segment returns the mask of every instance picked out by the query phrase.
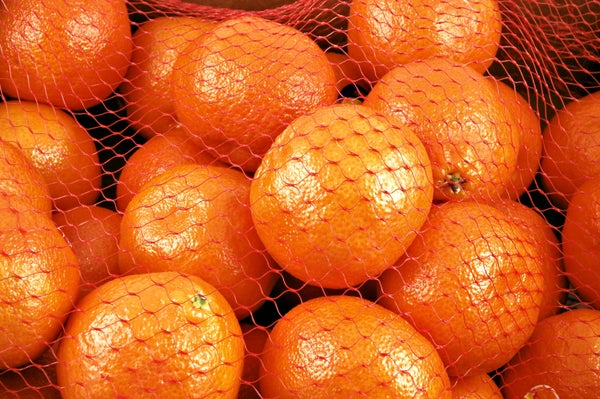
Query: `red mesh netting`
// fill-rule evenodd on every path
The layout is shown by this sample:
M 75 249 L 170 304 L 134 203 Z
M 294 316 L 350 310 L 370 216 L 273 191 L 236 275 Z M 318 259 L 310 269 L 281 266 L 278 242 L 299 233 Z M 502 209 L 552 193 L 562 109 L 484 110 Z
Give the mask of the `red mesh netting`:
M 0 0 L 0 398 L 237 398 L 592 399 L 600 389 L 600 273 L 595 269 L 600 255 L 600 130 L 599 126 L 600 4 L 597 0 L 343 0 L 186 0 Z

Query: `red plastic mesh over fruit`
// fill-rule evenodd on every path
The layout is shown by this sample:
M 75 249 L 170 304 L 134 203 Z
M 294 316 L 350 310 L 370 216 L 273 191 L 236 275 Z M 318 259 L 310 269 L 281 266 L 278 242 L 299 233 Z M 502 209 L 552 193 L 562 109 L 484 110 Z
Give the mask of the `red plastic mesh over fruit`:
M 597 366 L 600 349 L 600 273 L 595 266 L 600 255 L 600 54 L 600 1 L 566 0 L 261 0 L 0 0 L 0 398 L 413 398 L 596 399 L 600 384 Z

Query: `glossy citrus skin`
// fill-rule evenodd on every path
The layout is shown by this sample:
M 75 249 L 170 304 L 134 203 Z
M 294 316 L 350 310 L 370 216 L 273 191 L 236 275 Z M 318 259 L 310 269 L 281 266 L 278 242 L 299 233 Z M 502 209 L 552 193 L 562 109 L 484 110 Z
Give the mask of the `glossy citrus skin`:
M 17 147 L 8 142 L 0 140 L 0 185 L 0 196 L 7 200 L 14 206 L 20 203 L 24 203 L 26 208 L 32 207 L 40 212 L 50 216 L 53 206 L 49 191 L 46 183 L 43 177 L 40 173 Z
M 415 237 L 417 231 L 424 222 L 432 203 L 433 189 L 429 160 L 423 145 L 410 129 L 384 117 L 361 105 L 339 104 L 321 108 L 296 120 L 279 136 L 265 157 L 252 182 L 250 196 L 252 214 L 257 231 L 268 251 L 282 268 L 302 281 L 328 288 L 343 288 L 356 285 L 378 274 L 398 259 Z
M 214 287 L 198 277 L 182 275 L 174 272 L 135 275 L 114 279 L 91 292 L 78 303 L 77 310 L 69 320 L 58 350 L 57 375 L 64 399 L 85 398 L 109 398 L 128 397 L 134 392 L 137 399 L 158 397 L 179 398 L 201 397 L 206 398 L 236 398 L 243 365 L 244 345 L 239 324 L 226 300 Z
M 6 202 L 0 200 L 0 291 L 0 323 L 2 334 L 0 334 L 0 369 L 20 366 L 30 362 L 45 351 L 61 331 L 63 323 L 74 305 L 78 291 L 80 281 L 78 263 L 74 253 L 48 215 L 30 211 L 17 211 Z
M 365 74 L 374 83 L 394 66 L 437 56 L 448 58 L 462 64 L 469 64 L 482 73 L 492 62 L 498 49 L 502 27 L 502 18 L 497 0 L 481 0 L 476 2 L 465 0 L 451 0 L 419 1 L 409 0 L 352 0 L 348 22 L 348 45 L 350 56 L 360 62 Z
M 582 184 L 571 198 L 571 202 L 567 210 L 565 221 L 562 232 L 562 243 L 565 271 L 568 278 L 580 299 L 600 310 L 600 272 L 597 267 L 600 251 L 600 182 L 595 179 Z
M 177 123 L 171 95 L 171 79 L 175 62 L 182 51 L 192 42 L 200 39 L 216 23 L 192 17 L 168 17 L 164 16 L 152 19 L 142 24 L 133 35 L 133 50 L 131 58 L 132 65 L 128 70 L 123 83 L 119 89 L 125 101 L 128 118 L 136 129 L 145 137 L 149 138 L 155 135 L 164 133 L 172 129 Z
M 192 163 L 203 164 L 223 164 L 216 161 L 214 157 L 202 146 L 191 138 L 188 131 L 181 126 L 175 126 L 162 134 L 157 134 L 135 149 L 134 153 L 129 157 L 121 170 L 117 184 L 117 194 L 116 203 L 119 210 L 124 211 L 131 199 L 142 187 L 146 182 L 170 168 L 177 165 Z
M 320 106 L 334 103 L 337 98 L 334 73 L 325 54 L 308 36 L 293 28 L 257 17 L 241 17 L 220 23 L 201 41 L 191 44 L 180 56 L 176 62 L 173 74 L 173 100 L 177 118 L 199 140 L 208 148 L 225 161 L 249 171 L 254 171 L 275 137 L 295 118 Z
M 503 399 L 503 397 L 499 387 L 489 375 L 484 373 L 471 376 L 454 378 L 451 379 L 452 385 L 452 399 Z
M 598 110 L 600 106 L 600 93 L 594 93 L 570 102 L 555 114 L 544 130 L 543 153 L 541 165 L 543 189 L 549 196 L 555 205 L 563 209 L 567 208 L 571 197 L 578 187 L 586 181 L 600 176 L 600 165 L 597 161 L 600 157 L 600 132 L 598 121 Z
M 55 208 L 66 209 L 81 204 L 92 204 L 98 198 L 101 185 L 101 167 L 96 147 L 92 138 L 81 124 L 69 114 L 52 106 L 30 102 L 13 100 L 0 104 L 0 138 L 12 144 L 22 151 L 28 160 L 44 178 Z
M 132 45 L 130 24 L 125 0 L 7 0 L 0 9 L 0 24 L 3 28 L 0 37 L 0 46 L 3 55 L 0 59 L 0 87 L 5 95 L 25 100 L 38 101 L 73 110 L 88 108 L 99 103 L 111 94 L 122 81 L 130 62 Z
M 589 399 L 596 398 L 600 389 L 600 378 L 597 372 L 598 359 L 597 355 L 600 350 L 600 311 L 588 309 L 574 309 L 543 320 L 539 323 L 529 341 L 506 367 L 502 373 L 503 391 L 505 399 L 522 399 L 528 393 L 534 394 L 531 398 Z
M 540 167 L 542 153 L 543 141 L 541 121 L 539 115 L 527 101 L 528 100 L 507 84 L 499 81 L 492 77 L 487 77 L 491 82 L 497 86 L 500 101 L 504 104 L 505 110 L 513 119 L 513 127 L 521 132 L 520 139 L 520 146 L 518 150 L 516 168 L 506 186 L 506 192 L 500 194 L 504 197 L 516 200 L 527 191 L 533 182 L 536 175 Z
M 148 182 L 131 201 L 125 211 L 121 225 L 119 266 L 123 273 L 155 271 L 177 271 L 200 276 L 216 287 L 229 301 L 238 317 L 243 318 L 262 304 L 275 283 L 278 274 L 271 270 L 271 258 L 266 252 L 253 225 L 249 204 L 250 180 L 239 171 L 220 166 L 187 164 L 173 167 Z
M 80 296 L 90 291 L 105 282 L 119 275 L 118 257 L 119 249 L 118 245 L 119 241 L 120 226 L 122 215 L 110 209 L 94 205 L 82 205 L 65 211 L 55 212 L 52 217 L 54 222 L 68 241 L 78 260 L 81 278 Z
M 465 375 L 489 372 L 505 364 L 529 338 L 538 320 L 544 283 L 540 256 L 536 253 L 533 241 L 503 212 L 482 202 L 465 201 L 461 202 L 447 202 L 432 208 L 429 218 L 418 237 L 395 267 L 387 270 L 381 276 L 381 296 L 379 301 L 382 305 L 403 315 L 423 334 L 435 344 L 451 375 Z
M 451 399 L 450 384 L 442 362 L 433 345 L 421 335 L 404 319 L 381 306 L 360 298 L 345 296 L 332 296 L 312 299 L 297 306 L 280 319 L 274 327 L 266 344 L 261 358 L 265 367 L 260 382 L 261 392 L 265 398 L 322 398 L 339 399 L 353 397 L 416 399 Z
M 513 222 L 526 231 L 528 237 L 535 246 L 536 250 L 542 261 L 542 272 L 544 276 L 544 287 L 542 300 L 540 308 L 539 320 L 558 313 L 562 309 L 568 290 L 568 281 L 565 274 L 563 260 L 563 251 L 555 230 L 538 211 L 519 202 L 510 200 L 494 201 L 493 206 L 507 215 Z
M 423 142 L 432 161 L 433 175 L 436 188 L 434 196 L 437 201 L 496 196 L 503 192 L 516 168 L 521 135 L 521 131 L 514 123 L 499 96 L 497 86 L 474 69 L 459 65 L 446 59 L 438 58 L 415 62 L 394 68 L 375 85 L 365 100 L 366 105 L 386 114 L 393 116 L 412 128 Z

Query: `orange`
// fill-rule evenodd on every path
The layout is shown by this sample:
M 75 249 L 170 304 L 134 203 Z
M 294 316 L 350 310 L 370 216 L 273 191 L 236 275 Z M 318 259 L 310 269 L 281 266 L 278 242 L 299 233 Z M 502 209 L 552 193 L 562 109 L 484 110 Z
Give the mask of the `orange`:
M 120 229 L 121 214 L 109 209 L 93 205 L 84 205 L 67 210 L 54 213 L 53 220 L 67 240 L 78 260 L 81 276 L 80 295 L 88 292 L 99 285 L 115 277 L 119 273 L 118 256 L 119 250 L 118 246 Z
M 543 152 L 541 164 L 542 187 L 555 205 L 563 209 L 567 208 L 571 197 L 578 187 L 587 180 L 591 180 L 600 176 L 600 165 L 597 161 L 600 157 L 600 130 L 599 125 L 600 91 L 570 102 L 556 113 L 544 129 Z
M 469 64 L 481 72 L 485 71 L 493 61 L 499 46 L 502 27 L 502 19 L 498 0 L 479 0 L 474 2 L 467 0 L 353 0 L 351 4 L 348 22 L 348 48 L 350 56 L 360 62 L 364 69 L 367 78 L 375 82 L 394 66 L 438 56 L 450 59 L 462 64 Z
M 424 143 L 432 162 L 436 200 L 459 200 L 467 198 L 496 196 L 505 191 L 516 168 L 521 135 L 520 127 L 516 126 L 510 114 L 506 112 L 506 108 L 498 92 L 497 84 L 473 69 L 444 59 L 432 59 L 424 61 L 418 61 L 394 68 L 375 85 L 365 100 L 365 105 L 392 116 L 411 127 Z
M 497 385 L 494 381 L 488 374 L 483 373 L 471 376 L 454 378 L 452 380 L 452 399 L 503 399 L 502 393 Z
M 83 126 L 69 114 L 49 105 L 14 100 L 0 104 L 0 138 L 16 146 L 43 177 L 46 182 L 55 208 L 66 209 L 81 204 L 92 204 L 98 197 L 101 185 L 101 166 L 94 141 Z
M 506 187 L 506 193 L 502 193 L 502 197 L 517 199 L 526 192 L 533 182 L 539 169 L 541 160 L 543 139 L 541 121 L 538 114 L 523 96 L 507 84 L 497 80 L 492 77 L 487 77 L 496 85 L 502 103 L 504 104 L 506 112 L 514 118 L 513 126 L 521 132 L 520 143 L 517 156 L 517 164 L 511 178 Z
M 446 365 L 450 375 L 465 376 L 493 371 L 507 362 L 529 338 L 538 320 L 544 285 L 541 256 L 535 251 L 535 242 L 506 213 L 482 202 L 463 201 L 444 203 L 432 209 L 428 220 L 420 234 L 396 266 L 385 271 L 380 278 L 382 293 L 378 303 L 405 316 L 420 332 L 434 343 Z
M 196 276 L 187 276 L 173 272 L 142 274 L 116 278 L 95 289 L 78 303 L 77 310 L 68 320 L 58 350 L 57 376 L 63 399 L 86 398 L 122 398 L 134 396 L 139 399 L 160 397 L 173 399 L 194 397 L 228 399 L 237 397 L 243 365 L 244 345 L 239 324 L 226 300 L 213 286 Z
M 529 341 L 520 351 L 518 355 L 502 371 L 502 389 L 505 399 L 596 399 L 600 388 L 600 377 L 598 373 L 598 354 L 600 350 L 600 311 L 582 308 L 568 311 L 540 321 Z
M 252 214 L 257 231 L 267 250 L 281 267 L 295 277 L 307 283 L 328 288 L 344 288 L 357 285 L 378 274 L 391 265 L 401 256 L 416 236 L 416 232 L 424 223 L 432 203 L 433 188 L 430 163 L 424 146 L 414 133 L 406 126 L 383 116 L 364 106 L 356 104 L 338 104 L 318 109 L 293 121 L 277 138 L 258 169 L 252 182 L 250 195 Z
M 244 360 L 244 367 L 242 377 L 242 382 L 238 396 L 238 399 L 263 399 L 259 390 L 259 384 L 260 370 L 262 367 L 262 362 L 260 357 L 263 351 L 266 342 L 269 337 L 269 331 L 265 328 L 246 323 L 241 323 L 242 331 L 246 350 Z
M 77 110 L 94 106 L 107 98 L 122 81 L 129 65 L 132 47 L 130 24 L 125 0 L 5 0 L 0 8 L 0 25 L 2 29 L 0 36 L 0 46 L 2 53 L 0 60 L 0 90 L 7 96 L 24 100 L 49 103 L 62 108 Z
M 61 332 L 63 323 L 72 309 L 77 295 L 80 281 L 78 264 L 75 255 L 51 219 L 44 214 L 22 211 L 10 206 L 8 202 L 0 201 L 0 370 L 25 365 L 43 353 L 49 347 L 49 343 Z
M 261 306 L 275 283 L 278 274 L 271 270 L 271 261 L 253 226 L 249 202 L 250 180 L 238 170 L 212 165 L 184 164 L 172 167 L 147 183 L 132 199 L 124 213 L 121 225 L 119 266 L 122 273 L 131 273 L 153 271 L 176 271 L 200 276 L 220 290 L 230 303 L 238 317 L 242 319 Z
M 175 16 L 171 17 L 161 16 L 143 23 L 133 35 L 133 51 L 131 57 L 132 64 L 128 70 L 123 83 L 119 89 L 126 103 L 126 110 L 128 118 L 134 128 L 147 138 L 164 133 L 174 127 L 177 123 L 174 112 L 171 94 L 171 77 L 176 59 L 188 44 L 199 39 L 215 24 L 199 18 Z
M 0 196 L 9 201 L 14 206 L 20 202 L 25 202 L 26 209 L 32 207 L 33 209 L 45 214 L 50 215 L 53 207 L 51 198 L 45 181 L 42 175 L 34 167 L 20 150 L 12 144 L 4 141 L 0 139 Z
M 50 348 L 32 362 L 18 368 L 0 371 L 0 399 L 61 399 L 60 391 L 56 379 L 56 358 L 53 348 Z
M 544 289 L 539 318 L 540 319 L 556 314 L 562 309 L 568 290 L 568 282 L 564 272 L 563 253 L 555 228 L 537 211 L 521 203 L 510 200 L 506 200 L 493 203 L 493 206 L 502 211 L 524 230 L 535 245 L 537 251 L 542 261 L 542 272 L 544 276 Z
M 412 399 L 451 399 L 449 379 L 442 362 L 434 346 L 405 320 L 392 312 L 372 302 L 355 297 L 343 296 L 331 296 L 313 299 L 296 306 L 276 323 L 265 345 L 261 358 L 264 368 L 261 372 L 260 389 L 264 398 L 289 398 L 334 399 L 358 397 Z
M 173 100 L 176 116 L 180 123 L 188 128 L 196 139 L 225 161 L 249 171 L 254 171 L 277 135 L 295 118 L 318 107 L 336 102 L 337 96 L 334 73 L 325 54 L 310 37 L 294 28 L 273 21 L 251 16 L 229 19 L 219 24 L 200 40 L 192 43 L 182 52 L 175 64 L 173 74 Z
M 567 211 L 562 232 L 562 241 L 564 257 L 564 263 L 566 274 L 580 300 L 600 309 L 600 271 L 597 266 L 600 253 L 600 180 L 594 179 L 582 184 L 576 192 L 572 195 L 570 204 Z
M 136 148 L 134 153 L 129 157 L 121 170 L 117 184 L 117 190 L 116 203 L 119 210 L 124 211 L 131 199 L 141 188 L 146 182 L 173 166 L 188 163 L 209 164 L 218 162 L 202 146 L 192 140 L 190 136 L 182 126 L 175 126 L 162 134 L 154 136 L 140 146 Z

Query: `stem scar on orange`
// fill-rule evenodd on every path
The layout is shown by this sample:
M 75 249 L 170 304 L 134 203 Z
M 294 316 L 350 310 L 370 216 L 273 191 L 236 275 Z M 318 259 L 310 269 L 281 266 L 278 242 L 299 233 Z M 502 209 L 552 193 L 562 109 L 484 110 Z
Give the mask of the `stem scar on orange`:
M 328 288 L 343 288 L 356 285 L 380 273 L 395 262 L 405 251 L 426 219 L 432 203 L 433 187 L 430 161 L 423 144 L 408 127 L 359 104 L 337 104 L 320 108 L 293 121 L 277 139 L 265 156 L 251 184 L 251 210 L 257 231 L 267 250 L 281 267 L 300 280 Z

